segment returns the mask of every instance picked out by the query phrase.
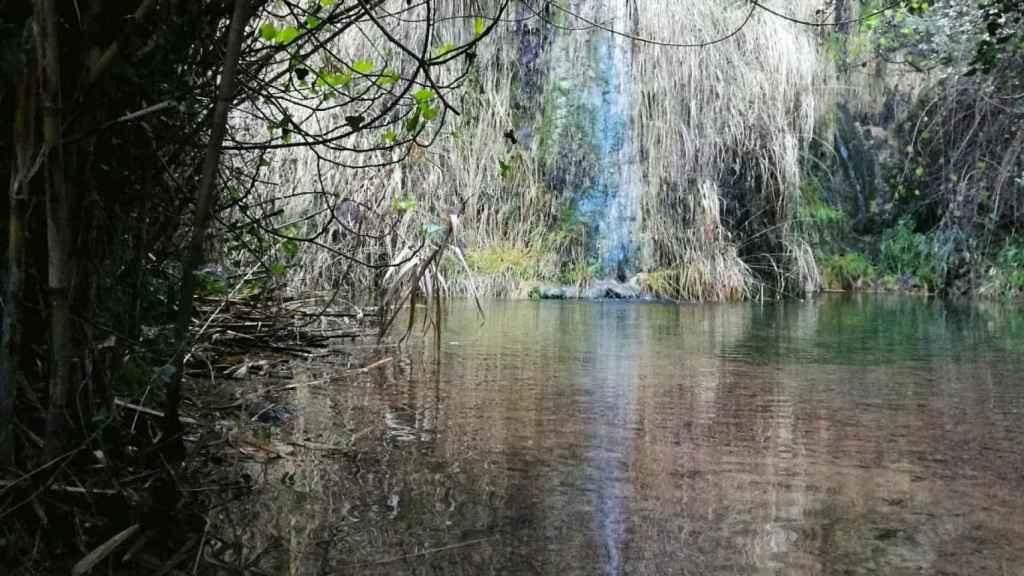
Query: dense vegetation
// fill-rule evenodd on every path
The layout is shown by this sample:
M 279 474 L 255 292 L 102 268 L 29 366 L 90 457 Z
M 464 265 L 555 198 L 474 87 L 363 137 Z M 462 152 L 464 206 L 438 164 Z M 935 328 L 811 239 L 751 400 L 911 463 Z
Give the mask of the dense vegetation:
M 276 203 L 287 195 L 260 187 L 271 168 L 270 151 L 295 147 L 347 154 L 348 163 L 387 167 L 434 139 L 446 116 L 457 110 L 451 99 L 473 61 L 476 45 L 489 34 L 504 8 L 500 2 L 488 13 L 452 12 L 462 6 L 385 6 L 386 2 L 143 1 L 130 3 L 0 2 L 2 86 L 0 90 L 0 176 L 11 185 L 3 200 L 3 342 L 0 351 L 0 467 L 6 480 L 0 486 L 0 566 L 78 559 L 112 533 L 140 521 L 147 526 L 175 526 L 178 463 L 185 454 L 180 408 L 182 378 L 190 359 L 194 295 L 241 294 L 254 300 L 271 296 L 290 267 L 299 242 L 319 245 L 328 231 L 288 225 Z M 336 221 L 353 241 L 389 223 L 373 206 L 351 205 L 349 211 L 367 224 Z M 342 199 L 323 187 L 292 194 L 326 196 L 338 207 Z M 331 253 L 368 268 L 338 242 Z M 170 534 L 159 546 L 179 546 L 185 533 Z M 344 38 L 358 36 L 360 51 L 344 50 Z M 341 114 L 343 122 L 326 127 L 319 118 Z M 369 146 L 355 142 L 364 133 L 373 133 Z M 150 406 L 125 412 L 123 406 L 136 402 Z M 147 410 L 159 420 L 139 424 Z M 125 484 L 131 478 L 143 482 L 134 491 Z M 94 480 L 112 488 L 92 492 Z
M 900 9 L 879 13 L 861 20 L 856 30 L 830 39 L 841 73 L 851 85 L 864 87 L 864 92 L 847 94 L 836 108 L 833 138 L 817 149 L 817 160 L 806 167 L 810 176 L 803 199 L 803 225 L 815 243 L 828 282 L 835 287 L 872 287 L 936 291 L 958 296 L 980 294 L 995 297 L 1014 297 L 1022 294 L 1020 257 L 1024 169 L 1020 152 L 1023 114 L 1021 98 L 1024 46 L 1020 35 L 1021 5 L 993 0 L 976 4 L 959 2 L 908 2 Z

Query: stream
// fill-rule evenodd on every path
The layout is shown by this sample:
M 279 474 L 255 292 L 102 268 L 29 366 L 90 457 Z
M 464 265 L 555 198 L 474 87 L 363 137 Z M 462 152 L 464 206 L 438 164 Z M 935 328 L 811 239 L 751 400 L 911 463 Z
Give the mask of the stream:
M 453 302 L 439 349 L 418 331 L 402 349 L 361 344 L 294 368 L 296 387 L 279 398 L 295 415 L 282 424 L 249 431 L 286 447 L 276 458 L 239 460 L 255 484 L 250 495 L 223 508 L 212 528 L 222 541 L 244 542 L 246 563 L 257 572 L 276 574 L 551 574 L 555 575 L 766 574 L 1024 574 L 1024 312 L 909 298 L 865 295 L 821 298 L 811 302 L 720 305 L 554 301 L 486 302 L 486 323 L 469 303 Z

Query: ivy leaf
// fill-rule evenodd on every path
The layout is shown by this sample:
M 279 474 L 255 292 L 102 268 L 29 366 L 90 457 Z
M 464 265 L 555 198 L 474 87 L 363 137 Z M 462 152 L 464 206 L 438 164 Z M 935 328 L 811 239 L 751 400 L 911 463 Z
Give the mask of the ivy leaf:
M 347 72 L 343 73 L 336 73 L 322 70 L 316 83 L 321 84 L 325 87 L 347 87 L 352 82 L 353 78 L 352 74 Z
M 388 87 L 393 85 L 398 82 L 400 78 L 398 74 L 393 70 L 386 70 L 381 77 L 377 79 L 377 84 L 383 87 Z
M 397 140 L 398 136 L 394 131 L 388 130 L 383 136 L 384 142 L 390 145 L 394 144 Z
M 365 60 L 358 60 L 351 66 L 354 71 L 360 74 L 364 75 L 368 75 L 373 73 L 377 66 L 372 62 Z
M 438 108 L 425 103 L 420 105 L 419 109 L 421 116 L 425 121 L 429 121 L 434 119 L 438 116 L 439 112 Z
M 315 16 L 311 15 L 308 15 L 305 22 L 306 28 L 311 29 L 315 28 L 319 26 L 321 22 L 321 20 Z
M 272 22 L 266 22 L 259 27 L 259 33 L 262 39 L 269 42 L 274 40 L 278 32 L 275 26 Z
M 435 52 L 435 58 L 440 58 L 451 52 L 456 48 L 455 44 L 451 42 L 447 42 L 442 46 Z
M 291 43 L 302 34 L 299 29 L 293 26 L 288 26 L 278 31 L 274 38 L 276 44 L 284 46 Z
M 405 123 L 405 127 L 406 131 L 411 133 L 415 132 L 419 126 L 420 118 L 420 112 L 421 111 L 417 110 L 411 117 L 407 119 Z
M 434 97 L 434 92 L 429 89 L 421 89 L 412 94 L 414 98 L 419 104 L 422 104 L 428 102 Z
M 474 22 L 474 32 L 477 37 L 482 36 L 486 29 L 486 21 L 481 18 L 476 18 Z

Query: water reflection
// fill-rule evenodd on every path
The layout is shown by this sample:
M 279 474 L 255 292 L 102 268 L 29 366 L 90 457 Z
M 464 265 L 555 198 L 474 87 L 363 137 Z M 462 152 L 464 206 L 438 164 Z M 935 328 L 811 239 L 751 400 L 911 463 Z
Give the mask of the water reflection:
M 373 351 L 349 361 L 357 367 L 393 354 L 387 367 L 355 375 L 334 364 L 309 364 L 304 377 L 329 380 L 329 385 L 300 387 L 286 400 L 304 408 L 278 440 L 302 442 L 286 457 L 249 467 L 263 482 L 251 499 L 225 510 L 217 525 L 225 540 L 233 529 L 246 541 L 253 566 L 269 573 L 316 574 L 1016 574 L 1024 572 L 1024 505 L 1019 497 L 1024 484 L 1024 360 L 1019 356 L 1024 337 L 1020 312 L 951 307 L 937 302 L 887 298 L 848 298 L 805 304 L 690 306 L 557 302 L 492 302 L 483 328 L 469 307 L 455 307 L 438 357 L 429 344 L 404 351 Z M 321 448 L 352 445 L 344 453 Z

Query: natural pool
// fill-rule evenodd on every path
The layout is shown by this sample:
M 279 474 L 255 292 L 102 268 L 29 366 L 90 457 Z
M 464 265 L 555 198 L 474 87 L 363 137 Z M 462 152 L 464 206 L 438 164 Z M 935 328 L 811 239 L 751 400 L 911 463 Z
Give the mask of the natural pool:
M 608 302 L 489 302 L 484 325 L 471 304 L 454 303 L 438 354 L 429 338 L 397 348 L 357 347 L 330 360 L 296 366 L 296 388 L 281 397 L 298 415 L 271 433 L 285 450 L 282 458 L 244 464 L 257 482 L 255 491 L 217 516 L 213 529 L 225 541 L 243 542 L 249 567 L 261 573 L 325 574 L 1023 574 L 1024 562 L 1024 314 L 1008 308 L 961 306 L 919 299 L 867 296 L 767 304 L 681 305 Z M 393 360 L 366 371 L 351 371 L 386 357 Z

